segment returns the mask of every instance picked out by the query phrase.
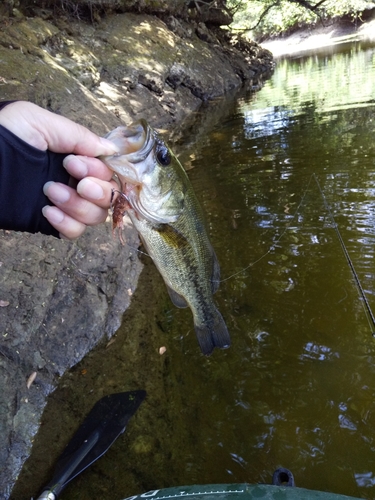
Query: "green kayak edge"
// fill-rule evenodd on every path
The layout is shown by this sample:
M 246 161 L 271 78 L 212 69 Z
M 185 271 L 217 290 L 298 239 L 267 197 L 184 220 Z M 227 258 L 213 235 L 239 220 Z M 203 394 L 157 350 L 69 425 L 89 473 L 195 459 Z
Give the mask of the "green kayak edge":
M 262 484 L 252 485 L 244 483 L 240 484 L 221 484 L 199 485 L 175 487 L 155 490 L 129 497 L 124 500 L 173 500 L 177 498 L 183 498 L 195 500 L 352 500 L 354 499 L 361 500 L 357 497 L 353 497 L 334 493 L 311 490 L 303 488 L 280 486 Z

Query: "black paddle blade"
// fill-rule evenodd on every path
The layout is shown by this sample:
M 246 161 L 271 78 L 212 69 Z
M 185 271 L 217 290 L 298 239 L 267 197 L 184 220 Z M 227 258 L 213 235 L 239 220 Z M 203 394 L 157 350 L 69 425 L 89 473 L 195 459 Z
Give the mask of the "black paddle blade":
M 137 410 L 142 402 L 145 398 L 146 392 L 142 390 L 137 390 L 105 396 L 96 403 L 65 449 L 57 464 L 54 476 L 52 480 L 44 490 L 53 493 L 55 498 L 70 481 L 104 454 L 117 438 L 125 429 L 128 422 Z

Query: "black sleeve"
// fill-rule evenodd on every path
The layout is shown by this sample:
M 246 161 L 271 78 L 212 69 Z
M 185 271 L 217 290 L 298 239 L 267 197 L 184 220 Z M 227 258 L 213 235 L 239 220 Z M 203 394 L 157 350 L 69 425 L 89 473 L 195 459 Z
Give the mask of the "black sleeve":
M 16 102 L 18 101 L 12 100 L 8 101 L 1 101 L 0 104 L 0 111 L 6 106 L 11 103 Z
M 50 200 L 43 194 L 43 185 L 48 181 L 55 181 L 68 184 L 70 176 L 62 166 L 62 162 L 66 154 L 55 153 L 48 150 L 42 151 L 28 144 L 0 124 L 0 229 L 6 229 L 33 233 L 40 232 L 47 235 L 58 236 L 58 232 L 47 220 L 43 215 L 41 210 L 46 205 L 51 205 Z

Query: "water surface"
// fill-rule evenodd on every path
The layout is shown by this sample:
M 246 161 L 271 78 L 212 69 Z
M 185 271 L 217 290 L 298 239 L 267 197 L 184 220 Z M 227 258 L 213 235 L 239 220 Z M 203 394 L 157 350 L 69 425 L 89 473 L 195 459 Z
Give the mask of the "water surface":
M 342 52 L 281 61 L 273 77 L 257 95 L 239 98 L 236 112 L 202 141 L 202 146 L 192 164 L 191 177 L 210 217 L 213 240 L 221 260 L 223 279 L 219 300 L 232 332 L 234 345 L 226 359 L 231 371 L 225 396 L 226 424 L 232 429 L 225 443 L 217 439 L 216 446 L 226 449 L 226 480 L 268 481 L 270 468 L 282 465 L 292 470 L 299 486 L 370 498 L 374 498 L 375 472 L 374 437 L 374 326 L 369 319 L 335 229 L 336 224 L 369 303 L 374 308 L 375 181 L 374 144 L 375 50 L 356 43 Z M 215 394 L 215 382 L 210 389 Z
M 292 470 L 298 486 L 367 498 L 375 497 L 375 326 L 371 323 L 335 228 L 336 224 L 371 308 L 375 310 L 374 259 L 375 229 L 375 145 L 374 141 L 375 49 L 358 43 L 346 47 L 339 53 L 326 53 L 280 61 L 273 76 L 258 93 L 247 92 L 230 104 L 217 124 L 207 133 L 194 136 L 181 157 L 206 212 L 211 238 L 221 264 L 223 282 L 215 298 L 232 335 L 232 347 L 206 358 L 201 355 L 194 334 L 190 311 L 174 308 L 152 263 L 147 260 L 133 303 L 113 346 L 99 348 L 63 380 L 59 390 L 51 397 L 34 453 L 24 471 L 24 483 L 52 466 L 65 439 L 56 438 L 56 418 L 61 418 L 62 434 L 67 436 L 83 416 L 85 407 L 107 392 L 143 388 L 148 391 L 148 399 L 138 411 L 126 433 L 100 461 L 68 487 L 62 499 L 118 499 L 150 489 L 185 484 L 244 482 L 270 482 L 274 470 L 281 465 Z M 164 356 L 157 353 L 160 346 L 168 348 Z

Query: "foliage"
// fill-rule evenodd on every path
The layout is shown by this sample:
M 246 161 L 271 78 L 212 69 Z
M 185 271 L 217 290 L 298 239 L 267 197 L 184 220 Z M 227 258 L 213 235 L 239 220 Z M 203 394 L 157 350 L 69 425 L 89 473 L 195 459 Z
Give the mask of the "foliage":
M 296 27 L 308 24 L 314 24 L 320 21 L 323 22 L 331 18 L 341 16 L 348 15 L 354 18 L 360 17 L 361 13 L 370 7 L 375 7 L 375 0 L 320 0 L 312 2 L 305 0 L 227 0 L 227 6 L 235 16 L 231 28 L 235 30 L 250 31 L 251 36 L 258 39 L 264 36 L 273 36 L 287 31 Z

